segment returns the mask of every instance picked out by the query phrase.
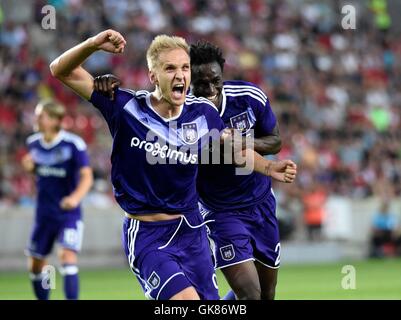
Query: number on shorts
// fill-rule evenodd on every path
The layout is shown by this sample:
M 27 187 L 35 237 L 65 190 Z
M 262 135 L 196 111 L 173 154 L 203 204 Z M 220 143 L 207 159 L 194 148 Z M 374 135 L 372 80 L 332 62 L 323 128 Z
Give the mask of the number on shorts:
M 71 246 L 75 246 L 77 244 L 79 235 L 78 234 L 77 230 L 72 228 L 69 228 L 64 230 L 64 241 L 67 245 Z

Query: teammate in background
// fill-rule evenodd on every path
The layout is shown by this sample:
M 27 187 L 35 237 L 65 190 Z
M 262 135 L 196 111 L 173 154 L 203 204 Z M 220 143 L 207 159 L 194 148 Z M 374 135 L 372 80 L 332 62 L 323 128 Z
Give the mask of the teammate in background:
M 235 293 L 229 292 L 226 299 L 235 299 L 235 294 L 240 299 L 274 299 L 277 276 L 280 260 L 280 244 L 277 218 L 275 214 L 276 204 L 271 185 L 271 179 L 258 173 L 247 175 L 236 175 L 234 165 L 201 165 L 198 177 L 198 190 L 201 200 L 201 213 L 214 221 L 208 225 L 215 248 L 216 268 L 221 268 L 228 282 Z M 217 107 L 226 127 L 238 130 L 245 136 L 254 129 L 254 149 L 262 154 L 275 154 L 280 151 L 281 143 L 278 126 L 266 95 L 254 84 L 243 81 L 223 81 L 223 70 L 225 61 L 219 48 L 207 42 L 200 42 L 191 46 L 190 52 L 192 76 L 192 93 L 198 97 L 205 97 Z M 95 78 L 95 88 L 113 98 L 113 92 L 120 84 L 120 80 L 111 74 Z M 291 168 L 296 172 L 296 165 Z
M 85 142 L 75 134 L 62 130 L 61 124 L 65 111 L 63 106 L 50 100 L 43 100 L 37 105 L 35 110 L 38 132 L 28 137 L 27 144 L 29 151 L 22 159 L 22 164 L 25 170 L 35 174 L 37 185 L 37 200 L 35 222 L 27 250 L 29 270 L 35 295 L 39 300 L 48 300 L 50 284 L 44 269 L 47 263 L 46 256 L 51 253 L 54 242 L 57 241 L 61 247 L 58 253 L 61 265 L 60 271 L 64 278 L 64 291 L 66 299 L 78 299 L 79 289 L 79 283 L 77 261 L 77 254 L 80 250 L 83 232 L 83 225 L 80 205 L 81 201 L 90 189 L 93 181 L 92 170 L 89 166 L 89 162 Z
M 196 179 L 198 167 L 195 155 L 201 153 L 203 136 L 214 130 L 220 131 L 224 128 L 221 120 L 213 105 L 206 99 L 186 95 L 191 79 L 189 48 L 184 39 L 179 37 L 157 36 L 152 42 L 147 52 L 147 58 L 150 82 L 156 87 L 153 92 L 117 89 L 113 100 L 95 91 L 93 77 L 80 65 L 93 53 L 98 50 L 114 53 L 122 53 L 126 44 L 122 35 L 113 30 L 106 30 L 67 51 L 51 63 L 50 67 L 53 75 L 99 109 L 107 122 L 113 138 L 112 163 L 112 181 L 117 202 L 126 213 L 123 230 L 125 251 L 131 268 L 142 286 L 146 296 L 151 299 L 219 299 L 214 270 L 203 220 L 197 204 Z M 295 175 L 287 167 L 292 161 L 274 162 L 255 156 L 255 167 L 284 181 L 292 181 Z M 159 155 L 168 163 L 151 164 L 148 158 Z
M 209 225 L 210 234 L 215 246 L 216 267 L 221 269 L 238 299 L 274 299 L 278 270 L 280 263 L 280 244 L 278 224 L 276 216 L 276 203 L 271 183 L 271 178 L 255 172 L 249 175 L 235 175 L 235 167 L 228 165 L 200 166 L 198 178 L 198 188 L 203 216 L 215 221 Z M 253 130 L 254 150 L 263 155 L 278 153 L 282 146 L 277 122 L 267 97 L 256 85 L 243 81 L 223 81 L 224 60 L 221 49 L 208 42 L 199 42 L 191 46 L 190 52 L 192 75 L 192 93 L 198 97 L 205 97 L 217 107 L 225 126 L 240 131 L 245 138 Z

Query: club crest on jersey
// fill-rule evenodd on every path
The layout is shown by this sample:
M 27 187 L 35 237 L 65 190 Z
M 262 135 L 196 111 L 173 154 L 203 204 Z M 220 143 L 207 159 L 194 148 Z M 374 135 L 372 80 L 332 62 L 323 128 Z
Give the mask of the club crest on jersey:
M 186 144 L 192 144 L 198 141 L 198 132 L 197 123 L 193 122 L 191 123 L 186 123 L 182 125 L 182 137 L 183 139 Z
M 68 147 L 64 147 L 54 150 L 54 155 L 53 153 L 55 163 L 58 163 L 63 162 L 68 160 L 72 157 L 72 153 L 70 148 Z
M 245 133 L 248 132 L 251 127 L 251 125 L 247 111 L 230 118 L 230 120 L 232 128 L 239 130 L 241 133 Z
M 150 287 L 153 287 L 151 288 L 155 289 L 159 286 L 160 282 L 160 278 L 156 272 L 154 270 L 150 276 L 147 281 Z
M 235 254 L 234 249 L 232 244 L 225 246 L 220 248 L 220 253 L 223 260 L 228 261 L 232 260 L 235 256 Z

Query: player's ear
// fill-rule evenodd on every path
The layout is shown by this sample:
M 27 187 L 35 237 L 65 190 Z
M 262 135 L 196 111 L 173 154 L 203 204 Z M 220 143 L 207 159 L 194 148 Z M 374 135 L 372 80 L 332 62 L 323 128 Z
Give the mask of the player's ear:
M 148 74 L 149 76 L 149 78 L 152 84 L 157 85 L 158 85 L 158 82 L 156 74 L 154 71 L 150 70 Z

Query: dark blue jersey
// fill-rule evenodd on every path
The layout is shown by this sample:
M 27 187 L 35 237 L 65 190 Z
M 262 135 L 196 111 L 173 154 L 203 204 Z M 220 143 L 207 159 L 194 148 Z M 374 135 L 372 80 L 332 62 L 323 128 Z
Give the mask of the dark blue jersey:
M 164 119 L 155 112 L 151 104 L 149 92 L 143 90 L 135 92 L 130 90 L 117 89 L 113 102 L 99 92 L 93 91 L 90 101 L 103 115 L 109 127 L 113 140 L 113 144 L 111 157 L 112 169 L 111 176 L 115 198 L 123 210 L 131 214 L 137 214 L 158 213 L 185 214 L 194 210 L 197 206 L 198 197 L 196 189 L 196 179 L 201 148 L 208 143 L 209 132 L 214 129 L 219 132 L 223 129 L 224 125 L 213 105 L 206 99 L 187 95 L 185 103 L 181 108 L 180 113 L 176 118 Z
M 271 191 L 271 179 L 258 173 L 252 173 L 249 175 L 236 175 L 234 165 L 201 165 L 198 179 L 198 189 L 201 201 L 206 207 L 212 210 L 227 210 L 243 208 L 262 202 Z M 276 124 L 276 118 L 272 111 L 268 98 L 258 87 L 251 83 L 243 81 L 225 81 L 222 92 L 223 96 L 222 107 L 220 115 L 226 127 L 233 128 L 240 130 L 244 136 L 250 133 L 250 130 L 254 130 L 254 137 L 256 138 L 265 136 L 271 134 Z
M 61 209 L 60 204 L 62 198 L 71 194 L 76 188 L 79 182 L 79 172 L 81 168 L 89 165 L 89 160 L 87 155 L 85 142 L 78 136 L 62 129 L 51 143 L 46 143 L 42 133 L 36 133 L 27 138 L 27 146 L 35 164 L 35 170 L 37 186 L 37 210 L 36 208 L 37 219 L 63 220 L 69 217 L 79 218 L 81 214 L 80 206 L 69 211 Z

